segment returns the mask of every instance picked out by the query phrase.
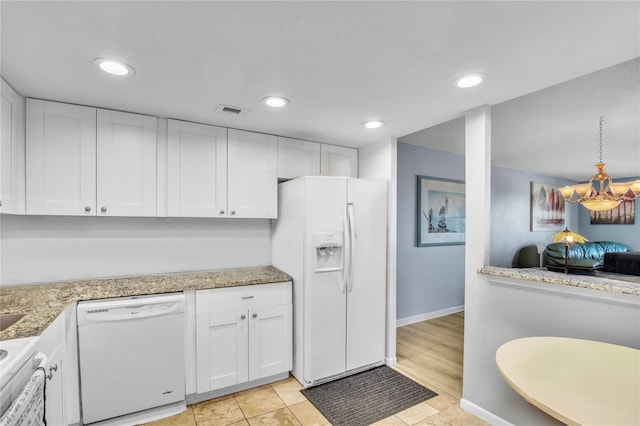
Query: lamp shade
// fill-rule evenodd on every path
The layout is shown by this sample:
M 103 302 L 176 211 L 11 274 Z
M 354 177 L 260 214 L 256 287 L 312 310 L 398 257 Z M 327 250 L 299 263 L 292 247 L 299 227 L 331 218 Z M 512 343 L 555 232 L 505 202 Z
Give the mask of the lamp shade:
M 571 231 L 566 228 L 563 231 L 559 232 L 553 236 L 553 240 L 555 243 L 560 242 L 565 242 L 574 243 L 572 242 L 583 243 L 589 240 L 579 234 Z

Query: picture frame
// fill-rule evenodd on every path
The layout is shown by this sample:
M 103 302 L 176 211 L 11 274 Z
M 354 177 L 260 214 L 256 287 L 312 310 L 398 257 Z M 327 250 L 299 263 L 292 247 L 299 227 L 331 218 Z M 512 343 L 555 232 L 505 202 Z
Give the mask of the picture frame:
M 428 246 L 461 245 L 465 244 L 465 185 L 464 181 L 417 175 L 417 246 L 422 247 Z
M 561 231 L 565 226 L 565 200 L 555 185 L 551 184 L 535 182 L 531 182 L 530 213 L 530 231 L 534 232 L 551 231 Z
M 623 200 L 618 206 L 613 209 L 605 211 L 590 211 L 590 225 L 635 225 L 635 204 L 636 200 Z

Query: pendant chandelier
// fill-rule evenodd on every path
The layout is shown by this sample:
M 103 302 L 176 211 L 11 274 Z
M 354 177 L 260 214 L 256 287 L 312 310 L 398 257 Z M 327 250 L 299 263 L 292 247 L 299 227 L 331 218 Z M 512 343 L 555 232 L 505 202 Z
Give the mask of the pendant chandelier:
M 640 180 L 621 183 L 614 183 L 613 180 L 604 170 L 606 166 L 602 161 L 602 141 L 603 117 L 600 117 L 599 128 L 599 163 L 595 165 L 598 171 L 587 183 L 582 183 L 559 188 L 559 190 L 566 201 L 570 203 L 579 203 L 589 210 L 596 211 L 603 211 L 610 210 L 618 206 L 621 202 L 629 200 L 635 200 L 640 194 Z

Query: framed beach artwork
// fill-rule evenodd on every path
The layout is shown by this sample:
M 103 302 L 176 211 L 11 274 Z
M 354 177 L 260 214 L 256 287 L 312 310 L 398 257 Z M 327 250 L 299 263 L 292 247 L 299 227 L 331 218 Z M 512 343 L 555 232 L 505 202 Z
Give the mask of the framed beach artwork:
M 464 244 L 465 240 L 465 185 L 463 181 L 445 179 L 423 176 L 417 176 L 417 246 L 455 245 Z
M 595 224 L 624 225 L 631 225 L 635 224 L 635 200 L 627 200 L 620 203 L 618 206 L 613 209 L 605 211 L 590 211 L 590 224 L 595 225 Z
M 559 231 L 563 229 L 565 225 L 565 201 L 557 187 L 553 185 L 543 183 L 531 182 L 531 200 L 530 231 Z

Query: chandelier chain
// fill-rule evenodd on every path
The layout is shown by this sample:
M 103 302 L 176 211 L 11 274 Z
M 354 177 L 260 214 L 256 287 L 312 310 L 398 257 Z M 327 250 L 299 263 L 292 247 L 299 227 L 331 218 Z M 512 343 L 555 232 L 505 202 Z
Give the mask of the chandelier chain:
M 600 163 L 602 163 L 603 153 L 602 141 L 603 125 L 603 118 L 601 115 L 599 123 L 599 159 Z

